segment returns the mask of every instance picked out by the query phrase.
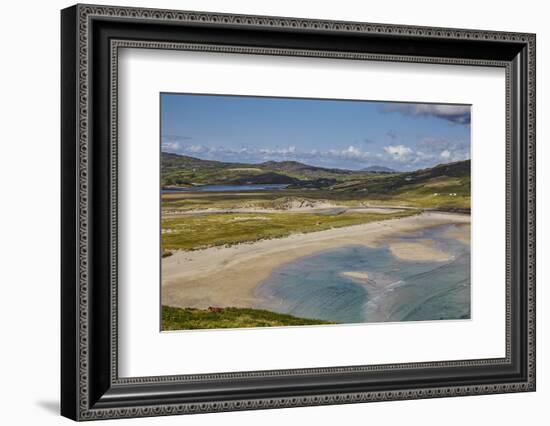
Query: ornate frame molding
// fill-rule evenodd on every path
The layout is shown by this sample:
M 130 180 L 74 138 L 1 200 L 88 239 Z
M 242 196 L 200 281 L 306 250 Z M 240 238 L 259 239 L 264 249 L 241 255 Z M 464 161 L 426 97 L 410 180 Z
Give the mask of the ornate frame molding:
M 74 179 L 75 250 L 64 262 L 75 262 L 76 277 L 65 281 L 63 289 L 73 287 L 76 304 L 64 317 L 62 321 L 75 320 L 76 336 L 66 337 L 68 349 L 77 350 L 73 367 L 74 383 L 64 385 L 67 390 L 77 392 L 74 401 L 63 394 L 65 415 L 78 420 L 176 414 L 393 400 L 525 391 L 534 391 L 535 385 L 535 36 L 531 34 L 332 21 L 116 7 L 78 5 L 65 12 L 69 34 L 76 38 L 73 55 L 75 63 L 66 66 L 74 73 L 74 89 L 77 101 L 69 107 L 76 109 L 74 138 L 63 140 L 63 145 L 74 144 L 75 157 L 65 160 L 75 162 Z M 210 25 L 239 28 L 269 29 L 327 33 L 370 35 L 389 37 L 409 37 L 413 40 L 426 39 L 514 44 L 525 49 L 526 64 L 525 89 L 525 120 L 526 132 L 524 165 L 527 179 L 523 195 L 526 205 L 526 263 L 527 281 L 525 285 L 526 350 L 525 379 L 494 384 L 402 388 L 394 390 L 325 393 L 301 396 L 276 396 L 265 398 L 240 398 L 205 402 L 170 402 L 136 405 L 101 403 L 90 387 L 91 375 L 97 373 L 90 363 L 92 348 L 90 282 L 92 226 L 91 221 L 93 206 L 90 131 L 92 87 L 91 74 L 92 22 L 97 20 L 128 21 L 144 24 Z M 513 225 L 511 211 L 513 206 L 512 185 L 513 152 L 511 147 L 515 129 L 511 128 L 513 108 L 512 99 L 517 90 L 512 79 L 515 65 L 511 60 L 491 60 L 454 57 L 420 56 L 286 48 L 260 47 L 122 39 L 111 39 L 110 44 L 110 138 L 111 142 L 110 195 L 110 331 L 111 356 L 109 370 L 110 387 L 114 389 L 132 386 L 286 376 L 323 375 L 394 370 L 502 365 L 511 363 L 512 349 L 512 266 L 510 260 L 512 253 Z M 117 201 L 117 77 L 119 48 L 147 48 L 187 50 L 249 54 L 308 56 L 340 59 L 457 64 L 502 67 L 506 69 L 507 137 L 507 224 L 506 357 L 502 359 L 469 360 L 446 362 L 343 367 L 329 367 L 320 369 L 288 370 L 185 376 L 170 376 L 120 379 L 117 372 Z

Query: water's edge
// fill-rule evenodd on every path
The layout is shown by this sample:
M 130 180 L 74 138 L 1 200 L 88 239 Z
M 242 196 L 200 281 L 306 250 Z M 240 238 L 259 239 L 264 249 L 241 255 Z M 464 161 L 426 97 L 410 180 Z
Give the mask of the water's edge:
M 162 188 L 162 193 L 198 192 L 241 192 L 246 191 L 269 190 L 280 190 L 288 187 L 288 184 L 250 184 L 248 185 L 200 185 L 189 187 L 182 187 Z
M 470 246 L 446 234 L 457 229 L 457 225 L 444 225 L 401 236 L 397 239 L 413 243 L 419 240 L 431 240 L 434 247 L 452 255 L 452 259 L 441 262 L 429 261 L 425 262 L 401 260 L 392 254 L 387 243 L 375 248 L 358 245 L 347 246 L 320 252 L 301 258 L 275 269 L 272 274 L 257 286 L 258 308 L 301 317 L 319 319 L 344 323 L 458 319 L 470 319 Z M 350 278 L 344 272 L 366 272 L 368 276 L 366 280 Z

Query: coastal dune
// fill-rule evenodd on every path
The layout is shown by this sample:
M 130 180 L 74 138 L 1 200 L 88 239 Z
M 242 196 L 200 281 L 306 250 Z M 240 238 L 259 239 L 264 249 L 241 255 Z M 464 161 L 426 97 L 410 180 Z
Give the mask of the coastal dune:
M 284 238 L 258 241 L 226 247 L 214 247 L 193 251 L 175 251 L 173 255 L 162 260 L 162 304 L 177 307 L 185 307 L 203 309 L 213 306 L 222 307 L 256 307 L 258 302 L 255 292 L 256 286 L 270 275 L 275 268 L 298 258 L 324 250 L 351 245 L 360 244 L 374 247 L 387 243 L 391 250 L 405 260 L 443 260 L 447 254 L 435 251 L 427 242 L 405 247 L 397 239 L 400 235 L 446 224 L 467 225 L 471 222 L 469 215 L 434 212 L 425 212 L 419 215 L 303 234 L 295 234 Z

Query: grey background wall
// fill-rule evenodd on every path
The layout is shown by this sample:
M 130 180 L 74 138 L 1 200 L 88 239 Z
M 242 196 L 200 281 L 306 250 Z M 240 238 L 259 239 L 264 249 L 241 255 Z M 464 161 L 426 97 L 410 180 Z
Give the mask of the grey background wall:
M 59 386 L 59 63 L 59 10 L 73 3 L 61 0 L 12 2 L 2 3 L 0 66 L 0 178 L 2 204 L 0 210 L 0 366 L 1 422 L 6 425 L 29 424 L 52 425 L 70 422 L 57 415 Z M 271 425 L 308 423 L 321 425 L 354 423 L 464 426 L 478 424 L 518 425 L 527 422 L 537 425 L 548 424 L 550 397 L 550 292 L 547 287 L 550 277 L 550 195 L 547 189 L 550 185 L 550 149 L 547 143 L 549 131 L 550 30 L 545 2 L 533 0 L 515 1 L 504 0 L 447 2 L 425 0 L 372 2 L 344 0 L 326 2 L 298 0 L 157 0 L 103 0 L 102 4 L 109 4 L 345 20 L 533 32 L 537 33 L 538 77 L 538 364 L 538 391 L 533 394 L 520 394 L 293 409 L 118 421 L 122 424 L 253 425 Z

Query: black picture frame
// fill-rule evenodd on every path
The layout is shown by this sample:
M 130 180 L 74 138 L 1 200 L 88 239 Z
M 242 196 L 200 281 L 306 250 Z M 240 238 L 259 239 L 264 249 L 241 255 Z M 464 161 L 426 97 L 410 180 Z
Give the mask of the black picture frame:
M 254 16 L 87 5 L 76 5 L 61 11 L 62 88 L 61 149 L 62 172 L 61 393 L 61 414 L 75 420 L 83 420 L 286 407 L 528 391 L 535 391 L 535 34 Z M 507 183 L 506 232 L 506 354 L 505 358 L 367 366 L 329 366 L 319 369 L 285 370 L 182 376 L 119 378 L 117 367 L 117 215 L 116 120 L 117 48 L 123 46 L 171 49 L 194 46 L 201 50 L 216 49 L 246 54 L 315 56 L 356 60 L 383 60 L 501 67 L 506 69 Z

